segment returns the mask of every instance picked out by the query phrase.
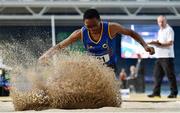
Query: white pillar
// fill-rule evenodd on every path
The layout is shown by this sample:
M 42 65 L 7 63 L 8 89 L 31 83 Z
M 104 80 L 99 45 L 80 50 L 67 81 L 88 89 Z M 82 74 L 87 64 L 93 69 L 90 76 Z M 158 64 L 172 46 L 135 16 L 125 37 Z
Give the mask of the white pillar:
M 55 20 L 54 16 L 51 16 L 51 22 L 52 36 L 52 46 L 55 46 L 56 44 L 55 30 Z M 54 55 L 53 58 L 53 63 L 55 66 L 55 62 L 57 61 L 57 59 Z
M 52 46 L 55 46 L 56 44 L 55 29 L 55 20 L 54 16 L 51 16 L 51 23 L 52 35 Z
M 136 42 L 135 41 L 132 37 L 131 39 L 132 41 L 132 45 L 135 45 Z M 131 30 L 135 31 L 134 25 L 132 23 L 131 28 Z

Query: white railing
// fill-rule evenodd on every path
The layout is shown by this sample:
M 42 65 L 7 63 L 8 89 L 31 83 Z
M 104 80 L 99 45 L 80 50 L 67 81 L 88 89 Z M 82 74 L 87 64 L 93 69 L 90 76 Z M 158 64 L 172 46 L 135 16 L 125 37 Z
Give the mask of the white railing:
M 101 2 L 109 2 L 107 1 L 114 2 L 120 2 L 118 1 L 125 2 L 160 2 L 164 1 L 167 2 L 171 2 L 175 1 L 176 2 L 180 2 L 180 0 L 0 0 L 1 4 L 3 2 L 40 2 L 38 1 L 44 2 L 42 1 L 47 2 L 52 2 L 61 1 L 59 2 L 63 1 L 68 2 L 72 2 L 70 1 L 75 2 L 75 1 L 78 2 L 98 2 L 96 1 Z
M 83 15 L 84 9 L 91 8 L 97 8 L 101 9 L 105 15 L 101 16 L 105 19 L 120 20 L 151 20 L 156 18 L 160 11 L 164 12 L 167 11 L 169 15 L 167 16 L 168 18 L 173 20 L 174 19 L 179 20 L 180 18 L 180 0 L 0 0 L 0 20 L 9 19 L 16 19 L 14 20 L 23 19 L 25 20 L 30 19 L 37 19 L 41 20 L 46 19 L 46 20 L 51 18 L 51 14 L 55 16 L 55 19 L 62 20 L 81 20 Z M 51 13 L 51 9 L 55 9 L 58 11 L 65 9 L 64 10 L 69 11 L 76 12 L 76 15 L 66 14 L 68 13 L 60 15 Z M 111 11 L 111 13 L 116 12 L 114 11 L 119 12 L 115 15 L 109 14 L 105 11 Z M 153 14 L 149 14 L 143 11 L 147 11 L 147 7 L 152 13 Z M 37 12 L 35 8 L 40 8 L 39 12 Z M 21 7 L 23 11 L 16 10 Z M 155 11 L 152 9 L 157 9 L 157 13 L 152 11 Z M 19 11 L 24 13 L 15 13 Z M 134 11 L 132 11 L 132 8 L 134 8 Z M 9 9 L 14 9 L 12 10 L 7 10 Z M 60 10 L 57 8 L 61 8 Z

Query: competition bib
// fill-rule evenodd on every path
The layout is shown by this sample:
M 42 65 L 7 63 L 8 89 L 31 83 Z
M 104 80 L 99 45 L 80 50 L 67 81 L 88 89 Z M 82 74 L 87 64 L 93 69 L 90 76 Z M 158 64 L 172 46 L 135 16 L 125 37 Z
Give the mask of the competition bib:
M 100 56 L 96 56 L 97 59 L 100 60 L 104 62 L 108 62 L 110 60 L 109 55 L 110 54 L 105 54 L 107 55 Z

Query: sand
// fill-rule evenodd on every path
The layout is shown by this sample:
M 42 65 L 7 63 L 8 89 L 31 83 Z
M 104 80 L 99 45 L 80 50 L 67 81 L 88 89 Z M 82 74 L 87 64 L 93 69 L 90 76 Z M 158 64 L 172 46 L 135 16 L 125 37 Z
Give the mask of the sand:
M 164 113 L 171 112 L 169 113 L 175 112 L 179 113 L 180 109 L 180 100 L 177 99 L 176 101 L 162 102 L 123 102 L 121 108 L 113 107 L 105 107 L 97 109 L 74 109 L 70 110 L 58 109 L 50 109 L 39 111 L 30 110 L 28 111 L 18 111 L 15 113 L 36 113 L 34 112 L 46 113 L 50 112 L 55 113 L 60 112 L 60 113 L 64 112 L 68 113 L 66 112 L 113 112 L 124 113 L 122 112 L 129 113 L 127 112 L 133 113 L 137 113 L 141 112 L 146 113 Z M 13 105 L 10 99 L 8 98 L 3 100 L 1 96 L 0 107 L 0 113 L 4 113 L 9 112 L 7 113 L 15 112 Z

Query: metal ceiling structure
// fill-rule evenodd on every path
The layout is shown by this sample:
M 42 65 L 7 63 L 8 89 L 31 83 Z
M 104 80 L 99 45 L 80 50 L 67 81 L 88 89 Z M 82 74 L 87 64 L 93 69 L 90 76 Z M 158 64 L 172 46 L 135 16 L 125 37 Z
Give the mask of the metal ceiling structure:
M 166 15 L 168 19 L 169 20 L 175 24 L 179 24 L 178 20 L 180 20 L 180 0 L 1 0 L 0 3 L 0 24 L 5 24 L 9 23 L 13 24 L 18 23 L 32 23 L 32 21 L 39 23 L 46 23 L 50 20 L 52 15 L 54 15 L 55 20 L 60 24 L 65 24 L 63 25 L 70 24 L 81 23 L 83 13 L 86 9 L 91 8 L 95 8 L 100 12 L 101 16 L 102 19 L 106 20 L 126 22 L 132 22 L 130 21 L 141 22 L 150 22 L 155 21 L 158 15 Z

